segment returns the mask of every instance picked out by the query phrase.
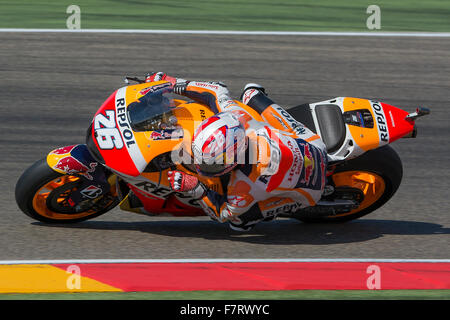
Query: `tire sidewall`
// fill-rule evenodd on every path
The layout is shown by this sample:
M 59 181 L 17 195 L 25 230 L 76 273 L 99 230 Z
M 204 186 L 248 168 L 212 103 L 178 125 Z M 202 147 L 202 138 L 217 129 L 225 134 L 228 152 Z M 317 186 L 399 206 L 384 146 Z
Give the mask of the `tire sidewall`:
M 36 220 L 47 223 L 58 223 L 63 224 L 70 223 L 74 223 L 97 217 L 100 215 L 105 213 L 117 205 L 117 200 L 111 205 L 95 213 L 80 218 L 68 219 L 51 219 L 40 214 L 33 208 L 33 200 L 36 193 L 44 186 L 51 181 L 60 177 L 64 176 L 64 175 L 53 170 L 49 167 L 45 158 L 44 158 L 37 161 L 24 172 L 17 181 L 15 189 L 15 195 L 16 203 L 23 213 Z
M 347 215 L 338 217 L 297 218 L 302 221 L 309 223 L 338 223 L 345 222 L 359 218 L 368 214 L 378 209 L 394 196 L 400 185 L 403 174 L 403 169 L 401 160 L 398 155 L 392 147 L 388 145 L 371 150 L 359 157 L 345 162 L 337 166 L 333 174 L 349 171 L 360 171 L 374 173 L 381 177 L 385 184 L 385 189 L 382 196 L 372 204 L 363 210 Z

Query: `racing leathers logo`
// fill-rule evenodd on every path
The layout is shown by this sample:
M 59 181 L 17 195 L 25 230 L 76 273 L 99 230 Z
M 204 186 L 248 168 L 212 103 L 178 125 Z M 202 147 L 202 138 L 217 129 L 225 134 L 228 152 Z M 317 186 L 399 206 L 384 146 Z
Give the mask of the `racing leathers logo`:
M 275 104 L 274 103 L 273 108 L 278 111 L 279 115 L 282 116 L 285 121 L 289 124 L 292 129 L 297 135 L 301 135 L 305 134 L 306 131 L 303 124 L 294 119 L 288 112 L 281 107 Z
M 238 208 L 243 208 L 248 206 L 254 201 L 254 197 L 250 193 L 251 189 L 250 185 L 243 181 L 239 181 L 234 185 L 229 186 L 227 201 L 230 205 L 230 206 Z

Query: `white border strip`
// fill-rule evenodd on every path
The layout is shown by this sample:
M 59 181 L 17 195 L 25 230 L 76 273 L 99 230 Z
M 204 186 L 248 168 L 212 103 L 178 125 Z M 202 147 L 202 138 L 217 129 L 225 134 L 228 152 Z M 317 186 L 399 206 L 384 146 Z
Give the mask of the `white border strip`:
M 284 263 L 295 262 L 357 262 L 394 263 L 450 263 L 450 259 L 372 259 L 368 258 L 358 259 L 349 258 L 333 259 L 323 259 L 319 258 L 305 259 L 299 258 L 301 259 L 79 259 L 57 260 L 8 260 L 0 261 L 0 265 L 36 264 L 95 264 L 93 263 L 102 264 L 141 263 L 223 263 L 267 263 L 280 262 Z
M 450 37 L 450 32 L 380 32 L 376 31 L 372 32 L 334 32 L 328 31 L 320 32 L 310 31 L 312 32 L 304 31 L 238 31 L 216 30 L 157 30 L 151 29 L 147 30 L 143 29 L 39 29 L 17 28 L 0 28 L 0 32 L 16 32 L 39 33 L 114 33 L 157 34 L 196 34 L 219 35 L 270 35 L 303 36 L 347 36 L 380 37 Z

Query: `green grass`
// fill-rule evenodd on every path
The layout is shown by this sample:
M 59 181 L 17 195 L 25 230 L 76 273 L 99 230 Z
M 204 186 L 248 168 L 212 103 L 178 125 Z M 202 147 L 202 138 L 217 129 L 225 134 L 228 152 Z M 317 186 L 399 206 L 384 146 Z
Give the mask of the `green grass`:
M 292 299 L 301 300 L 306 300 L 310 299 L 317 300 L 365 300 L 369 299 L 384 300 L 405 300 L 409 299 L 420 300 L 432 299 L 433 300 L 450 300 L 450 290 L 294 290 L 290 291 L 217 291 L 163 292 L 139 292 L 117 293 L 73 293 L 43 294 L 0 294 L 0 300 L 51 300 L 55 299 L 60 300 L 101 300 L 105 299 L 110 300 L 243 300 L 247 299 L 256 300 L 288 300 Z
M 381 31 L 429 31 L 450 32 L 450 1 L 446 0 L 340 0 L 282 0 L 278 1 L 266 0 L 133 0 L 125 1 L 107 0 L 0 0 L 0 28 L 66 28 L 66 20 L 68 16 L 65 9 L 73 3 L 81 7 L 81 28 L 152 29 L 243 30 L 300 31 L 367 31 L 366 22 L 369 15 L 365 11 L 369 5 L 378 5 L 381 9 Z

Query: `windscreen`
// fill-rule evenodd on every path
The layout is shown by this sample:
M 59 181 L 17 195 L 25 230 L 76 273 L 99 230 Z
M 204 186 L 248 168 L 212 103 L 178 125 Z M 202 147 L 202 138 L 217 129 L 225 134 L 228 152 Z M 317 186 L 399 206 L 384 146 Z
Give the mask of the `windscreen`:
M 136 131 L 151 131 L 171 128 L 176 120 L 176 119 L 173 115 L 173 110 L 175 106 L 173 99 L 169 97 L 167 93 L 166 93 L 161 90 L 148 93 L 135 102 L 131 103 L 128 107 L 128 117 L 133 130 Z

